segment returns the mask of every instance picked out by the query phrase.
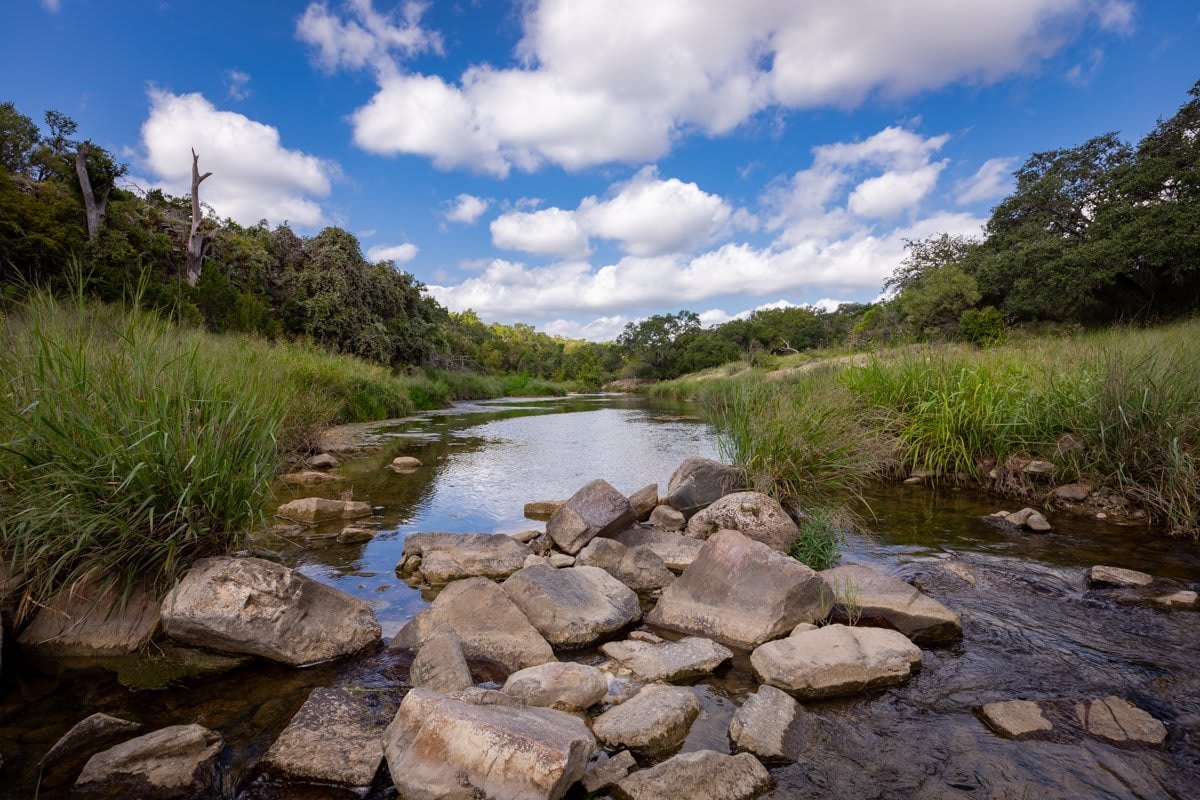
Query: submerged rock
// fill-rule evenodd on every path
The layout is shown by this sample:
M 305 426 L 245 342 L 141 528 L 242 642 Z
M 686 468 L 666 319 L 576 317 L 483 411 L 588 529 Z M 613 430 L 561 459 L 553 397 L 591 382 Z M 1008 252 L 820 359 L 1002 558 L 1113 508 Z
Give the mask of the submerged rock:
M 1160 746 L 1166 740 L 1167 731 L 1164 725 L 1146 712 L 1115 695 L 1076 704 L 1075 711 L 1080 724 L 1090 733 L 1115 742 L 1135 742 Z
M 1153 576 L 1143 572 L 1117 567 L 1098 565 L 1090 569 L 1087 576 L 1089 586 L 1147 586 L 1154 582 Z
M 593 723 L 593 730 L 597 738 L 608 746 L 650 750 L 670 749 L 684 740 L 692 723 L 700 712 L 699 702 L 693 693 L 685 688 L 653 684 L 643 688 L 631 698 L 598 716 Z
M 749 696 L 733 715 L 729 727 L 729 736 L 736 750 L 750 752 L 761 758 L 795 760 L 796 752 L 789 742 L 790 734 L 802 712 L 798 703 L 788 694 L 770 685 L 763 685 L 754 693 Z
M 348 526 L 343 528 L 336 538 L 339 543 L 346 544 L 359 544 L 371 541 L 377 535 L 375 530 L 353 526 Z
M 169 800 L 212 796 L 217 784 L 216 760 L 225 743 L 218 734 L 198 724 L 172 726 L 135 738 L 93 755 L 88 761 L 75 783 L 74 792 L 85 797 L 135 797 L 141 800 Z
M 148 645 L 160 630 L 159 600 L 141 587 L 133 588 L 122 604 L 122 589 L 115 582 L 106 588 L 99 581 L 83 580 L 59 592 L 37 611 L 17 640 L 20 646 L 34 649 L 46 655 L 80 655 L 133 653 Z
M 333 500 L 316 497 L 311 497 L 292 501 L 281 506 L 275 511 L 278 517 L 307 525 L 314 525 L 330 521 L 354 519 L 371 515 L 371 506 L 365 502 L 346 500 Z
M 962 639 L 962 630 L 960 616 L 902 580 L 884 575 L 862 565 L 848 565 L 821 571 L 820 575 L 830 596 L 836 600 L 838 616 L 842 617 L 859 616 L 858 625 L 879 625 L 896 629 L 918 643 L 941 643 Z
M 604 673 L 595 667 L 573 662 L 553 662 L 518 671 L 509 676 L 501 691 L 526 705 L 551 708 L 562 711 L 577 712 L 583 711 L 602 701 L 608 690 L 608 682 Z
M 900 632 L 885 629 L 831 625 L 761 645 L 751 654 L 751 663 L 760 681 L 777 687 L 799 698 L 817 698 L 860 693 L 871 689 L 904 683 L 921 663 L 921 650 Z
M 301 472 L 281 474 L 278 479 L 285 484 L 291 486 L 299 486 L 316 485 L 337 482 L 343 479 L 339 476 L 320 471 L 311 470 Z
M 744 471 L 711 459 L 693 456 L 685 459 L 669 478 L 667 504 L 688 518 L 725 495 L 748 488 Z
M 503 589 L 534 627 L 554 646 L 575 649 L 589 646 L 638 621 L 641 617 L 641 610 L 635 593 L 603 570 L 586 566 L 561 569 L 537 565 L 517 571 L 504 582 Z
M 687 637 L 678 641 L 662 641 L 658 643 L 630 640 L 619 642 L 611 642 L 601 646 L 601 652 L 631 671 L 635 677 L 644 682 L 679 682 L 710 674 L 733 655 L 729 649 L 708 639 L 697 637 Z
M 451 632 L 434 635 L 422 644 L 410 668 L 410 682 L 413 687 L 425 688 L 444 693 L 465 689 L 473 685 L 473 679 L 457 635 Z
M 480 797 L 531 800 L 557 800 L 584 775 L 596 743 L 585 723 L 572 715 L 549 709 L 499 705 L 477 705 L 420 688 L 409 692 L 384 736 L 384 748 L 391 777 L 401 796 L 410 800 L 473 800 Z
M 703 540 L 720 530 L 736 530 L 754 541 L 762 542 L 778 552 L 787 553 L 799 534 L 799 528 L 775 499 L 758 492 L 736 492 L 722 497 L 694 515 L 687 524 L 688 535 Z
M 198 560 L 162 603 L 161 610 L 165 632 L 172 638 L 183 643 L 225 652 L 255 655 L 294 666 L 307 665 L 355 653 L 379 641 L 382 629 L 366 603 L 281 565 L 255 558 L 214 557 Z
M 619 782 L 614 795 L 621 800 L 661 800 L 665 798 L 703 798 L 707 800 L 751 800 L 771 788 L 772 781 L 765 767 L 750 752 L 731 756 L 711 750 L 701 750 L 679 754 L 655 766 L 636 772 Z
M 1182 590 L 1175 592 L 1157 596 L 1151 598 L 1150 602 L 1154 605 L 1164 608 L 1171 609 L 1183 609 L 1195 607 L 1200 599 L 1196 591 Z
M 1053 729 L 1052 723 L 1043 716 L 1042 709 L 1036 702 L 1024 700 L 1012 700 L 985 704 L 981 707 L 980 712 L 985 722 L 996 731 L 1006 736 L 1017 738 L 1028 736 L 1032 734 L 1047 732 Z
M 527 546 L 504 534 L 415 533 L 405 539 L 401 561 L 397 568 L 399 573 L 414 557 L 419 559 L 419 569 L 425 580 L 434 585 L 441 585 L 465 578 L 476 577 L 503 579 L 522 568 L 524 561 L 531 553 Z
M 747 649 L 786 634 L 800 622 L 813 621 L 822 616 L 821 595 L 824 586 L 819 577 L 807 566 L 735 531 L 722 531 L 705 542 L 694 562 L 663 593 L 657 605 L 646 619 L 649 624 L 709 638 Z
M 574 556 L 595 536 L 610 534 L 625 528 L 636 520 L 636 515 L 628 499 L 606 481 L 599 479 L 589 482 L 574 495 L 548 520 L 546 533 L 559 549 Z

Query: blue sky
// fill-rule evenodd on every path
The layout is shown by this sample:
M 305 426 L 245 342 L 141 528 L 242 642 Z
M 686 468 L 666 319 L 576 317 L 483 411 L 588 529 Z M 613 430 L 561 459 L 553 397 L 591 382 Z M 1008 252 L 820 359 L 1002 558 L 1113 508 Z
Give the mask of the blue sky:
M 1177 108 L 1200 73 L 1200 6 L 1181 0 L 844 0 L 836 3 L 799 0 L 484 0 L 396 4 L 382 0 L 247 3 L 116 0 L 8 0 L 0 59 L 0 97 L 37 119 L 49 107 L 76 118 L 80 132 L 126 160 L 135 185 L 186 192 L 192 146 L 212 173 L 201 193 L 219 214 L 249 225 L 263 218 L 310 234 L 329 224 L 354 231 L 372 258 L 391 258 L 454 311 L 473 307 L 485 320 L 523 321 L 562 335 L 610 339 L 627 321 L 686 307 L 713 323 L 769 305 L 874 299 L 903 254 L 902 240 L 942 232 L 974 234 L 1010 185 L 1010 173 L 1032 152 L 1070 146 L 1112 129 L 1135 141 Z

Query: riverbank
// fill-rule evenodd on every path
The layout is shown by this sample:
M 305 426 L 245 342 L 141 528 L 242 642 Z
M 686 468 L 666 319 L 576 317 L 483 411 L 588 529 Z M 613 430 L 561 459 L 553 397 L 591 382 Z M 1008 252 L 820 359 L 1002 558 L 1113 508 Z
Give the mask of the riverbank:
M 1200 536 L 1200 369 L 1200 323 L 1194 320 L 1151 329 L 1126 329 L 1025 339 L 985 350 L 963 345 L 910 346 L 868 354 L 846 355 L 766 369 L 739 363 L 643 388 L 651 396 L 682 398 L 700 403 L 721 431 L 725 455 L 750 470 L 758 486 L 802 507 L 827 499 L 859 494 L 870 482 L 908 479 L 977 485 L 993 493 L 1035 504 L 1070 503 L 1092 512 L 1152 524 L 1172 534 Z M 1083 486 L 1071 501 L 1054 494 L 1063 485 Z

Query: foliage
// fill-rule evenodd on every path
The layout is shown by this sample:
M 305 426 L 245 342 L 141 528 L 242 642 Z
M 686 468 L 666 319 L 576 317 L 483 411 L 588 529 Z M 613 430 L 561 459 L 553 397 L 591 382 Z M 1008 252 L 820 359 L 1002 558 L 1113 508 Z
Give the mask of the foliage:
M 799 533 L 789 551 L 792 556 L 814 570 L 820 571 L 831 568 L 839 561 L 841 548 L 845 538 L 839 526 L 839 514 L 829 508 L 817 508 L 805 513 L 799 523 Z
M 983 347 L 998 345 L 1003 341 L 1006 327 L 1004 317 L 998 310 L 991 306 L 980 309 L 969 308 L 962 311 L 959 319 L 958 328 L 959 337 L 964 341 Z
M 953 263 L 927 270 L 904 287 L 897 300 L 900 310 L 911 329 L 921 335 L 954 334 L 962 313 L 971 308 L 980 300 L 980 294 L 975 279 Z

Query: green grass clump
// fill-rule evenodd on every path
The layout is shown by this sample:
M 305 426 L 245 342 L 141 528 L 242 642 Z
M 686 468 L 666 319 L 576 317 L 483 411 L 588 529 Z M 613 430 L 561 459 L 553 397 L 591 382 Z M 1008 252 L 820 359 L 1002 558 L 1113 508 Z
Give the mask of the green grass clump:
M 815 570 L 820 571 L 832 567 L 839 559 L 844 536 L 839 526 L 839 516 L 836 512 L 823 508 L 818 508 L 808 512 L 799 524 L 800 531 L 789 551 L 793 557 Z
M 537 397 L 562 396 L 567 395 L 567 389 L 561 385 L 522 374 L 504 376 L 501 380 L 501 391 L 504 396 Z

